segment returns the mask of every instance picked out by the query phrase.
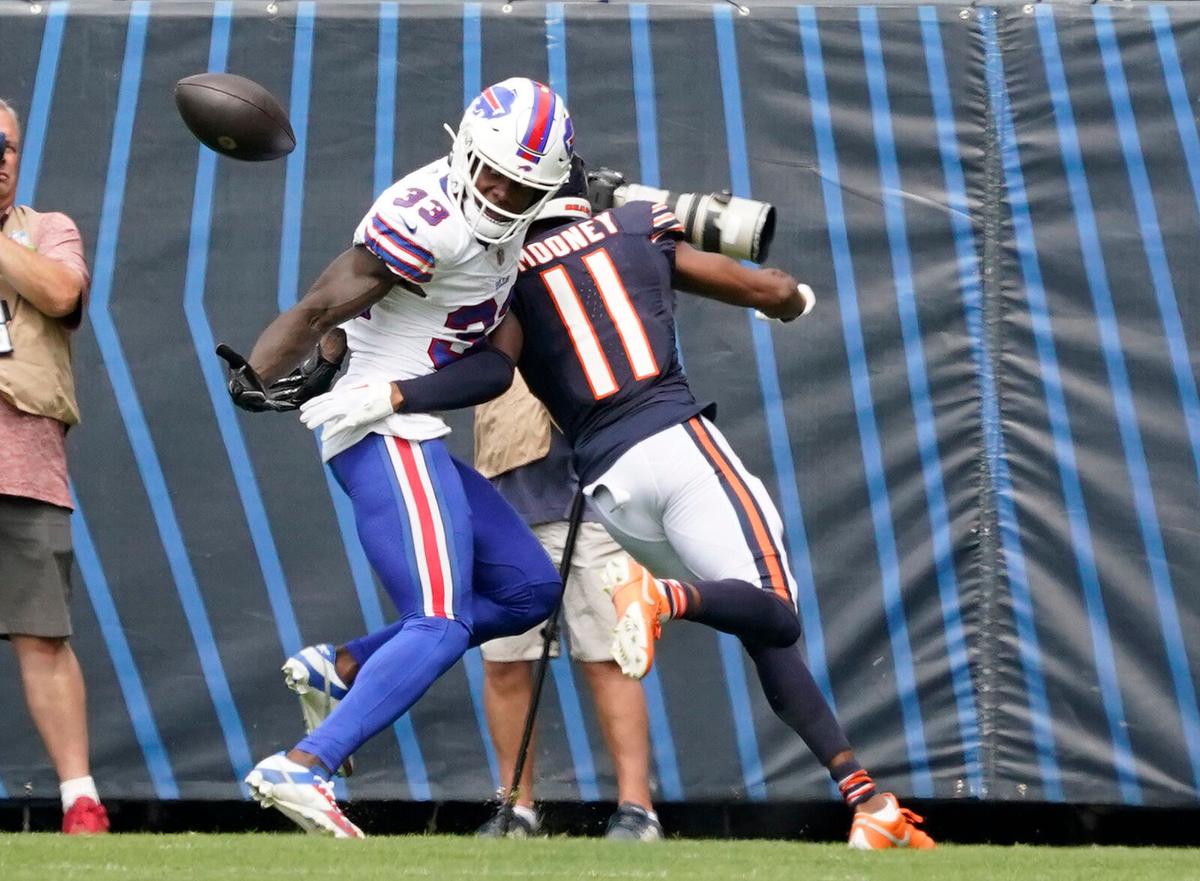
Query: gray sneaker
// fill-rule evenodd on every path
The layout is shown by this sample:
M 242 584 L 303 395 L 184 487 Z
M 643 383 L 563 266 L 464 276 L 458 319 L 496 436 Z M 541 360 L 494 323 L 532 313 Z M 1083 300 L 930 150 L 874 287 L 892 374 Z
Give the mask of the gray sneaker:
M 620 803 L 616 812 L 610 817 L 606 831 L 605 837 L 610 840 L 645 841 L 657 841 L 663 839 L 663 830 L 658 820 L 642 807 L 629 802 Z
M 537 834 L 540 828 L 540 818 L 536 818 L 532 823 L 521 815 L 501 807 L 491 818 L 477 829 L 476 836 L 483 838 L 500 838 L 504 837 L 518 839 L 528 838 Z

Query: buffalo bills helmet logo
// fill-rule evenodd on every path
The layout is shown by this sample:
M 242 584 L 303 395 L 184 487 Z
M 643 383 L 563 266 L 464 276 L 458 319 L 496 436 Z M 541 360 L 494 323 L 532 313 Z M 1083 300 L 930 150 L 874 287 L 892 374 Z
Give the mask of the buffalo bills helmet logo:
M 474 115 L 487 119 L 492 119 L 506 115 L 511 112 L 516 96 L 515 92 L 501 85 L 495 85 L 487 89 L 477 98 L 472 107 Z
M 573 155 L 574 147 L 574 135 L 573 124 L 569 114 L 565 119 L 563 142 L 568 154 Z

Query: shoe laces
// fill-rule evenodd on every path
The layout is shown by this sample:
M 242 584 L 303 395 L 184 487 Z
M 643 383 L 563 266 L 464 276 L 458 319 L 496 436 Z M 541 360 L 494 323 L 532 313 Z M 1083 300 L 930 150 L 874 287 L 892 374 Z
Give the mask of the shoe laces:
M 909 824 L 914 825 L 914 826 L 924 822 L 923 816 L 919 815 L 910 809 L 901 807 L 900 812 L 901 814 Z

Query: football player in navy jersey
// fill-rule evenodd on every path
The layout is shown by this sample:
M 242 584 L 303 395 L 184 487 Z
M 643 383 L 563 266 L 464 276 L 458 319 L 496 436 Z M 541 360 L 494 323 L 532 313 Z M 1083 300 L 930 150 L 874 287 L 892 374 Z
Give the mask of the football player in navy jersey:
M 700 622 L 738 637 L 752 658 L 769 704 L 825 765 L 854 814 L 849 845 L 860 849 L 931 848 L 935 843 L 891 793 L 882 793 L 859 762 L 802 657 L 795 585 L 784 549 L 782 522 L 762 482 L 749 473 L 709 417 L 711 410 L 695 399 L 677 356 L 674 311 L 676 288 L 789 321 L 806 314 L 813 305 L 812 291 L 779 269 L 749 268 L 725 256 L 697 251 L 683 241 L 684 229 L 667 206 L 636 201 L 591 216 L 582 164 L 576 161 L 570 180 L 541 211 L 523 244 L 512 309 L 486 344 L 511 358 L 573 446 L 579 479 L 612 536 L 638 561 L 612 577 L 618 622 L 612 655 L 628 675 L 639 678 L 649 671 L 663 621 L 679 618 Z M 483 396 L 489 383 L 507 387 L 505 378 L 473 369 L 469 356 L 439 372 L 447 402 Z

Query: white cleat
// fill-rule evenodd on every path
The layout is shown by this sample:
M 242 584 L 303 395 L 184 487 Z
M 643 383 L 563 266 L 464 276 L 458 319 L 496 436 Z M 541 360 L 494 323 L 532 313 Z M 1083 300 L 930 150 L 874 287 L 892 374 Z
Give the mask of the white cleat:
M 648 673 L 652 665 L 653 655 L 649 649 L 653 644 L 644 619 L 638 610 L 630 608 L 617 623 L 610 648 L 610 654 L 625 675 L 635 679 L 641 679 Z
M 260 803 L 263 808 L 274 807 L 308 833 L 330 835 L 336 838 L 365 838 L 361 830 L 344 815 L 334 798 L 332 784 L 308 768 L 290 760 L 281 753 L 269 757 L 258 763 L 245 779 L 254 800 Z
M 306 733 L 310 733 L 319 727 L 348 693 L 348 689 L 336 672 L 334 647 L 330 644 L 321 644 L 306 647 L 286 661 L 282 668 L 285 684 L 299 697 Z M 338 770 L 345 777 L 350 777 L 354 770 L 353 757 L 349 757 Z

